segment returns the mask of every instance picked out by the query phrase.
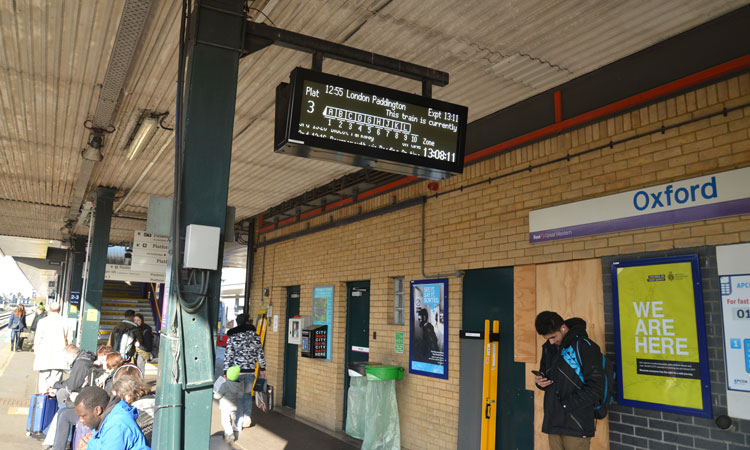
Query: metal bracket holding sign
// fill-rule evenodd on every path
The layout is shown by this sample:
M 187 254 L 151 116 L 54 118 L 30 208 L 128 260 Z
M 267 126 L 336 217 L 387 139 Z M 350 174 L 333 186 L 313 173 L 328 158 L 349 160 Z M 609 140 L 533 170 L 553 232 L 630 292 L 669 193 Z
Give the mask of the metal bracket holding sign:
M 712 409 L 701 278 L 697 254 L 681 256 L 618 262 L 612 264 L 613 291 L 619 404 L 623 405 L 712 418 Z

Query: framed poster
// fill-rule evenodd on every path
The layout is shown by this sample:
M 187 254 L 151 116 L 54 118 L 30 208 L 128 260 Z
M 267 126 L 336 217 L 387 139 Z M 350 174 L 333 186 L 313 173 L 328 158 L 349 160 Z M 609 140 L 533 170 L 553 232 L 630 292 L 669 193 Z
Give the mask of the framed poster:
M 681 256 L 619 262 L 612 263 L 612 274 L 617 365 L 618 403 L 622 405 L 712 418 L 712 412 L 701 279 L 697 254 Z
M 313 325 L 327 325 L 328 332 L 327 335 L 327 350 L 326 359 L 330 361 L 332 344 L 333 296 L 334 288 L 332 284 L 327 286 L 315 286 L 313 289 L 313 302 L 312 321 Z
M 410 283 L 411 312 L 410 317 L 410 325 L 409 372 L 415 374 L 448 379 L 448 279 L 416 280 Z

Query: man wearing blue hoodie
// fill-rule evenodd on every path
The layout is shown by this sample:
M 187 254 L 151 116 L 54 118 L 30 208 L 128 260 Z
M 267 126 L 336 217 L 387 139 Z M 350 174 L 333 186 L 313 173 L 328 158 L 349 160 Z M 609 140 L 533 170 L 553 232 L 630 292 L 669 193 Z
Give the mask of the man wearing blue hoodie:
M 93 430 L 93 434 L 88 443 L 87 450 L 151 450 L 136 421 L 139 412 L 118 397 L 109 398 L 105 390 L 98 387 L 91 386 L 83 389 L 75 400 L 75 410 L 81 422 Z

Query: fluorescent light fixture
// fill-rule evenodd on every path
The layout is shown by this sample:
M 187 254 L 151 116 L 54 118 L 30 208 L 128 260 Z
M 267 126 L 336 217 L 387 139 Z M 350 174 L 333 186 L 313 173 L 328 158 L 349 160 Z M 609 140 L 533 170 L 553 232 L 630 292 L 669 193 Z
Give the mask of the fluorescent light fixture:
M 153 116 L 147 115 L 140 120 L 133 134 L 133 136 L 130 142 L 128 152 L 126 158 L 128 161 L 133 160 L 145 145 L 154 132 L 159 126 L 159 119 Z

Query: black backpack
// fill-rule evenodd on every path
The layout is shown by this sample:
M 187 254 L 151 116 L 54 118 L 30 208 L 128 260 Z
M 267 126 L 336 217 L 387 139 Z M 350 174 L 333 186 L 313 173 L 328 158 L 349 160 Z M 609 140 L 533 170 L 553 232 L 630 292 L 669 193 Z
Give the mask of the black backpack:
M 614 402 L 617 397 L 617 386 L 615 364 L 611 359 L 607 358 L 605 354 L 601 354 L 603 372 L 605 377 L 605 382 L 603 395 L 598 406 L 594 406 L 594 413 L 595 419 L 601 420 L 607 417 L 608 409 Z M 578 347 L 578 342 L 576 342 L 576 355 L 580 366 L 582 363 Z
M 142 331 L 143 338 L 140 348 L 146 352 L 151 352 L 153 349 L 153 335 L 152 331 L 150 327 L 145 327 Z

